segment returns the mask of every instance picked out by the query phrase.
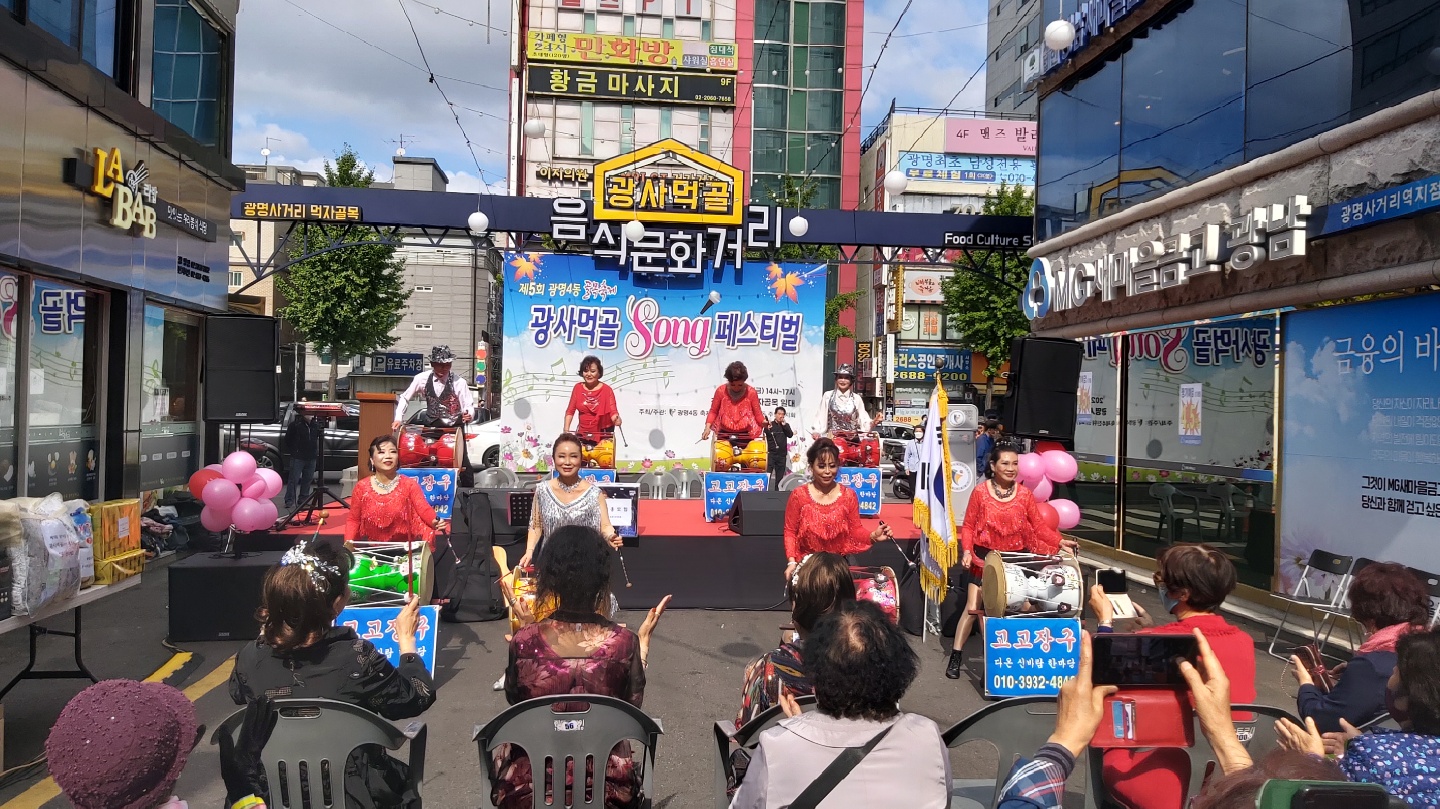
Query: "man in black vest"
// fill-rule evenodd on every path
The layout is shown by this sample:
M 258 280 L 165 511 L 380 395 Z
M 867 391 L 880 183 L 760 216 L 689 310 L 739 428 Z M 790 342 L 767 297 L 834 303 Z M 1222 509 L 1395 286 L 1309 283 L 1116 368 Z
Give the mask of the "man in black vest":
M 474 406 L 468 384 L 464 378 L 452 372 L 454 354 L 448 346 L 434 346 L 429 357 L 432 371 L 418 373 L 404 392 L 398 396 L 391 429 L 398 432 L 404 424 L 405 412 L 412 397 L 418 392 L 423 392 L 426 404 L 420 421 L 425 426 L 452 430 L 458 425 L 473 420 Z M 464 441 L 460 440 L 457 450 L 457 461 L 463 469 Z

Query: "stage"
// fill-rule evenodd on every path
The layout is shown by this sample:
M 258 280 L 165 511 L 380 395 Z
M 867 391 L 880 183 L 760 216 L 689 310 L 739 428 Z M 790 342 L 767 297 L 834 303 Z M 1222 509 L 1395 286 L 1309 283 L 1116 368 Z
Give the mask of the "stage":
M 624 567 L 617 556 L 611 585 L 623 609 L 648 609 L 666 594 L 673 595 L 671 608 L 746 609 L 786 608 L 783 583 L 785 560 L 781 535 L 743 536 L 731 532 L 725 522 L 705 522 L 701 499 L 639 500 L 637 537 L 627 538 L 622 552 Z M 865 566 L 889 565 L 902 578 L 908 563 L 900 548 L 913 559 L 920 534 L 911 521 L 910 504 L 884 504 L 878 517 L 862 518 L 867 527 L 885 520 L 899 544 L 884 542 L 856 558 L 855 564 Z M 461 490 L 456 504 L 468 497 L 485 496 L 489 499 L 495 545 L 505 548 L 512 564 L 524 550 L 525 525 L 515 525 L 508 516 L 511 493 L 525 494 L 525 490 Z M 342 538 L 348 511 L 332 506 L 321 537 Z M 265 545 L 294 543 L 296 537 L 314 535 L 315 526 L 297 525 L 264 539 Z

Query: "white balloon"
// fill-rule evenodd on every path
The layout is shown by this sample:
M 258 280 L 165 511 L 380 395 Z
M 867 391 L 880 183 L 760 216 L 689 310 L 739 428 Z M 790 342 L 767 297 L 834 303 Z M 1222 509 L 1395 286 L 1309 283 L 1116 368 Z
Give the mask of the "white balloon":
M 488 231 L 489 223 L 488 216 L 480 211 L 475 211 L 468 216 L 467 225 L 469 231 L 474 234 L 482 234 Z
M 1061 19 L 1053 21 L 1046 26 L 1043 37 L 1046 47 L 1057 52 L 1064 51 L 1074 43 L 1076 36 L 1075 26 L 1068 20 Z
M 892 170 L 885 175 L 883 184 L 887 192 L 893 195 L 903 194 L 908 186 L 908 179 L 904 173 L 898 170 Z
M 637 219 L 628 222 L 624 225 L 623 229 L 625 237 L 633 243 L 638 242 L 646 236 L 646 229 L 644 224 Z
M 544 120 L 535 119 L 531 119 L 526 121 L 523 127 L 523 131 L 526 137 L 532 139 L 537 139 L 543 137 L 546 133 L 547 128 Z
M 807 219 L 802 216 L 796 216 L 791 218 L 788 224 L 788 229 L 791 235 L 797 238 L 805 236 L 808 231 L 809 224 Z

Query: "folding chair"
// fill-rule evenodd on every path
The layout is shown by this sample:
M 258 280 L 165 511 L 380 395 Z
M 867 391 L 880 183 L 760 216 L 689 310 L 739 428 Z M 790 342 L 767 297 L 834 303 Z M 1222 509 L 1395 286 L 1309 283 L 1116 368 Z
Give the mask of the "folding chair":
M 643 474 L 639 481 L 640 493 L 641 498 L 663 500 L 679 495 L 680 484 L 673 474 L 660 470 L 655 470 Z
M 1303 568 L 1302 574 L 1290 594 L 1273 594 L 1287 604 L 1281 620 L 1267 648 L 1267 653 L 1282 660 L 1288 659 L 1288 653 L 1276 654 L 1275 647 L 1288 622 L 1289 615 L 1294 606 L 1317 610 L 1323 609 L 1338 610 L 1342 608 L 1351 569 L 1354 562 L 1353 557 L 1341 555 L 1318 549 L 1313 551 Z M 1330 614 L 1311 612 L 1312 637 L 1320 644 L 1320 630 Z M 1332 589 L 1322 590 L 1319 578 L 1323 575 L 1334 576 L 1336 580 Z
M 1429 618 L 1427 622 L 1427 629 L 1433 629 L 1440 620 L 1440 575 L 1415 568 L 1406 568 L 1418 577 L 1426 586 L 1429 596 Z

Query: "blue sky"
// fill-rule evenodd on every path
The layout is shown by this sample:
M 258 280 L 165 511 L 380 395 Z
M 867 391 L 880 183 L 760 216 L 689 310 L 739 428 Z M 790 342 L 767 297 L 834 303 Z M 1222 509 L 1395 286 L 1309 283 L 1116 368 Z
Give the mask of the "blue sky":
M 451 190 L 474 191 L 482 184 L 504 188 L 509 2 L 476 0 L 346 0 L 345 4 L 303 0 L 244 0 L 238 19 L 233 161 L 240 163 L 262 163 L 260 152 L 269 136 L 270 162 L 316 169 L 348 142 L 377 170 L 377 179 L 389 179 L 389 159 L 403 134 L 409 155 L 435 157 L 451 178 Z M 863 134 L 883 117 L 893 97 L 900 106 L 942 107 L 985 59 L 985 0 L 913 0 L 894 37 L 879 59 L 858 126 Z M 865 77 L 869 79 L 882 43 L 906 0 L 869 0 L 866 4 Z M 456 110 L 480 166 L 467 151 L 461 131 L 428 76 L 400 5 L 409 12 L 429 63 Z M 955 108 L 980 108 L 984 102 L 983 71 L 958 99 Z

